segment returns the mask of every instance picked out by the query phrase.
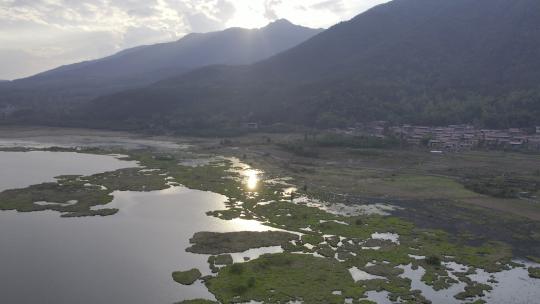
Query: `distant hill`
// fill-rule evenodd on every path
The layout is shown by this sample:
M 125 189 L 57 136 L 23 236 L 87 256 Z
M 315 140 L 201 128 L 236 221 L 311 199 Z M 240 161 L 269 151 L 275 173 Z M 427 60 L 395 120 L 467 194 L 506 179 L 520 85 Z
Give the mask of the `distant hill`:
M 268 124 L 282 122 L 328 127 L 344 125 L 359 121 L 382 120 L 431 124 L 470 122 L 493 127 L 540 125 L 540 0 L 395 0 L 374 8 L 348 21 L 335 26 L 296 47 L 256 64 L 239 66 L 215 66 L 203 68 L 181 76 L 165 80 L 146 88 L 128 91 L 100 98 L 84 109 L 87 119 L 113 126 L 121 126 L 144 127 L 157 124 L 174 129 L 237 125 L 243 122 L 254 121 Z
M 260 29 L 231 28 L 223 31 L 201 34 L 190 34 L 175 42 L 136 47 L 105 58 L 63 66 L 31 77 L 14 81 L 0 92 L 0 104 L 13 104 L 36 107 L 55 108 L 68 107 L 76 103 L 87 101 L 98 96 L 136 87 L 148 85 L 162 79 L 181 74 L 203 66 L 215 64 L 248 64 L 271 56 L 295 46 L 322 31 L 321 29 L 313 29 L 295 25 L 286 20 L 278 20 Z

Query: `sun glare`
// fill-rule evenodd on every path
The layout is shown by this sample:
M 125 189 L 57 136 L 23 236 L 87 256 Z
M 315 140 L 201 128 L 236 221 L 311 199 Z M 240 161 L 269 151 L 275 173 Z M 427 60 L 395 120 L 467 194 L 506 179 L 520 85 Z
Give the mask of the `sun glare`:
M 270 21 L 264 15 L 264 7 L 261 2 L 255 1 L 251 1 L 240 0 L 236 7 L 236 11 L 234 16 L 227 24 L 228 27 L 259 28 L 264 26 Z
M 259 182 L 259 176 L 260 172 L 256 170 L 252 169 L 248 169 L 243 172 L 243 173 L 245 177 L 245 183 L 248 189 L 248 190 L 252 191 L 256 190 Z
M 254 220 L 249 220 L 241 219 L 237 218 L 226 222 L 225 225 L 228 225 L 229 229 L 233 231 L 265 231 L 276 230 L 276 229 L 266 226 L 264 226 L 261 222 Z

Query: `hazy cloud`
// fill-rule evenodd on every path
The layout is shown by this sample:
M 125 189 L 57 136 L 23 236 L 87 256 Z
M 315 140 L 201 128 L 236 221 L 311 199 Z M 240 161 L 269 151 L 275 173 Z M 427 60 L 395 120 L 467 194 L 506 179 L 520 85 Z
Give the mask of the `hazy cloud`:
M 313 9 L 320 10 L 329 10 L 336 13 L 341 13 L 346 10 L 343 0 L 327 0 L 322 2 L 316 3 L 312 6 Z
M 339 21 L 347 19 L 372 6 L 389 0 L 183 0 L 0 0 L 0 79 L 11 79 L 26 76 L 63 64 L 102 57 L 132 46 L 175 40 L 190 32 L 203 32 L 219 30 L 232 26 L 253 27 L 263 26 L 270 21 L 280 18 L 286 18 L 295 23 L 313 27 L 327 27 Z
M 264 4 L 265 8 L 265 13 L 264 15 L 267 19 L 272 20 L 278 19 L 278 15 L 275 9 L 275 6 L 280 5 L 282 2 L 282 0 L 265 0 Z

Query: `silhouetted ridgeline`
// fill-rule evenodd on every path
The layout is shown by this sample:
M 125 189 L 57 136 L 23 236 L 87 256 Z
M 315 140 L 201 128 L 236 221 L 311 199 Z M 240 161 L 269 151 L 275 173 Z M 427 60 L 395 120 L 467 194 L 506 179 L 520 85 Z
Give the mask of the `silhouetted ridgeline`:
M 35 110 L 35 117 L 29 112 L 20 114 L 28 120 L 42 119 L 45 111 L 49 120 L 54 122 L 58 114 L 69 114 L 81 104 L 99 96 L 137 87 L 143 87 L 169 77 L 183 74 L 197 68 L 213 64 L 248 64 L 264 59 L 295 46 L 323 30 L 312 29 L 294 25 L 286 20 L 278 20 L 263 28 L 251 30 L 238 28 L 231 28 L 223 31 L 201 34 L 190 34 L 179 40 L 174 42 L 132 48 L 105 58 L 63 66 L 31 77 L 14 81 L 0 87 L 0 108 L 8 104 L 17 107 L 23 111 L 30 108 Z

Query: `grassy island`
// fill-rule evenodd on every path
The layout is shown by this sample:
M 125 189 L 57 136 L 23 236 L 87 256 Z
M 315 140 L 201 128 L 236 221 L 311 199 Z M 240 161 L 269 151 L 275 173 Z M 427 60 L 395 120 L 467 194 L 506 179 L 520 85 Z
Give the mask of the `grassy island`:
M 209 232 L 198 232 L 190 239 L 190 243 L 194 244 L 186 250 L 189 252 L 203 254 L 211 254 L 234 253 L 243 252 L 255 248 L 275 246 L 279 246 L 290 241 L 300 239 L 297 235 L 289 233 L 273 231 L 261 232 L 246 232 L 219 233 Z
M 534 267 L 532 267 L 528 269 L 529 275 L 532 278 L 540 279 L 540 268 Z
M 197 281 L 202 276 L 201 272 L 197 269 L 190 269 L 192 270 L 184 271 L 177 271 L 172 273 L 173 280 L 180 284 L 185 285 L 191 285 Z

